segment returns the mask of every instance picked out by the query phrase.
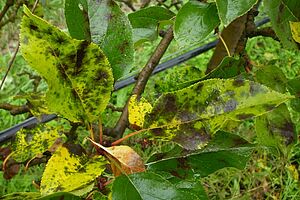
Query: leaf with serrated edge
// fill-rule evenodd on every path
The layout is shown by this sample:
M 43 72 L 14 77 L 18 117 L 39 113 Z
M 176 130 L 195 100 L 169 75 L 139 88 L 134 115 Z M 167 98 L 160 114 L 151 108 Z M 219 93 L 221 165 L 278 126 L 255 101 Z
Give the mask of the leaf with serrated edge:
M 270 18 L 272 25 L 272 27 L 280 40 L 285 47 L 291 49 L 297 49 L 297 45 L 296 44 L 293 40 L 290 28 L 289 21 L 300 21 L 291 11 L 283 1 L 284 0 L 265 0 L 264 3 L 264 8 L 266 13 Z
M 198 149 L 203 147 L 210 139 L 213 134 L 222 127 L 226 120 L 242 120 L 261 115 L 273 109 L 282 103 L 294 97 L 289 95 L 279 93 L 268 88 L 258 83 L 251 81 L 239 79 L 211 79 L 200 82 L 181 90 L 164 94 L 160 97 L 154 105 L 152 111 L 146 115 L 143 129 L 151 129 L 154 137 L 158 137 L 167 140 L 171 140 L 181 145 L 187 149 Z
M 143 127 L 144 118 L 146 114 L 150 112 L 152 110 L 152 106 L 147 100 L 142 97 L 138 100 L 136 95 L 134 95 L 130 98 L 128 106 L 128 117 L 129 123 L 137 128 L 139 128 Z
M 90 191 L 93 187 L 92 186 L 96 177 L 100 176 L 105 169 L 105 165 L 108 163 L 103 156 L 100 156 L 90 159 L 84 153 L 76 154 L 64 146 L 61 146 L 52 156 L 49 160 L 47 164 L 41 181 L 41 185 L 40 190 L 43 196 L 49 194 L 56 192 L 70 192 L 75 195 L 81 196 Z
M 214 3 L 210 3 L 210 4 L 197 1 L 190 1 L 184 5 L 177 14 L 174 29 L 174 36 L 176 40 L 180 46 L 185 46 L 201 42 L 204 39 L 218 26 L 219 22 L 216 5 Z
M 127 74 L 132 66 L 134 58 L 134 50 L 132 38 L 132 28 L 129 20 L 126 15 L 120 8 L 118 4 L 112 0 L 101 0 L 103 1 L 88 0 L 89 19 L 92 38 L 92 41 L 100 46 L 104 53 L 106 54 L 112 68 L 115 80 Z
M 120 176 L 115 179 L 113 183 L 112 190 L 112 199 L 117 200 L 129 200 L 127 199 L 142 200 L 156 199 L 165 200 L 175 199 L 179 200 L 183 199 L 192 200 L 199 200 L 197 196 L 188 192 L 182 191 L 178 189 L 168 181 L 159 175 L 152 172 L 145 172 L 139 173 L 131 174 L 127 176 Z
M 200 150 L 190 152 L 183 149 L 178 149 L 175 154 L 173 153 L 166 153 L 161 155 L 157 155 L 157 158 L 154 154 L 151 162 L 147 164 L 147 171 L 162 172 L 167 173 L 167 172 L 177 177 L 182 179 L 199 178 L 199 176 L 204 177 L 220 169 L 227 167 L 233 167 L 239 169 L 243 169 L 250 157 L 252 152 L 255 148 L 255 146 L 249 143 L 244 139 L 237 135 L 225 132 L 219 131 L 206 147 Z
M 31 13 L 25 5 L 24 7 L 24 15 L 22 19 L 20 39 L 22 55 L 32 68 L 34 68 L 47 82 L 49 89 L 47 93 L 46 100 L 48 108 L 53 112 L 55 112 L 72 121 L 83 121 L 93 122 L 97 120 L 109 101 L 111 92 L 113 87 L 113 79 L 112 72 L 107 59 L 103 53 L 96 44 L 91 43 L 70 38 L 70 37 L 55 27 L 47 23 L 47 22 Z
M 122 173 L 129 174 L 146 171 L 145 170 L 145 168 L 144 163 L 142 159 L 133 149 L 128 146 L 122 145 L 119 146 L 105 147 L 91 140 L 90 140 L 93 144 L 99 147 L 109 154 L 108 159 L 112 159 L 111 164 L 112 170 L 115 176 L 118 176 L 122 174 Z M 113 163 L 116 162 L 118 163 Z
M 257 2 L 259 0 L 245 0 L 241 1 L 231 0 L 216 0 L 216 2 L 218 10 L 219 15 L 222 22 L 225 26 L 228 26 L 232 21 L 248 12 Z

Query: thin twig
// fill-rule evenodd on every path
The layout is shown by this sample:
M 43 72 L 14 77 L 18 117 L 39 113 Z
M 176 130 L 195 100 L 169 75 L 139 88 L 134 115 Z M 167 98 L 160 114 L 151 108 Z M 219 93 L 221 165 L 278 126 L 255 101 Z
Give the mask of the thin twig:
M 14 0 L 7 0 L 4 6 L 4 7 L 0 13 L 0 23 L 1 21 L 9 9 L 14 3 Z
M 11 69 L 15 60 L 17 54 L 19 50 L 20 42 L 21 41 L 18 41 L 17 46 L 17 48 L 16 48 L 14 53 L 8 64 L 8 68 L 1 82 L 0 87 L 0 91 L 1 89 L 2 88 L 7 77 L 9 72 Z M 34 5 L 32 9 L 32 12 L 34 12 L 36 8 L 39 1 L 40 0 L 36 0 Z
M 137 95 L 137 99 L 139 99 L 144 90 L 147 83 L 154 69 L 158 64 L 160 60 L 166 51 L 173 38 L 173 31 L 172 27 L 170 27 L 165 35 L 162 39 L 149 60 L 145 66 L 139 74 L 137 81 L 134 88 L 132 92 L 132 95 Z M 129 98 L 124 108 L 120 118 L 115 127 L 112 134 L 113 134 L 118 138 L 120 138 L 128 125 L 128 104 Z

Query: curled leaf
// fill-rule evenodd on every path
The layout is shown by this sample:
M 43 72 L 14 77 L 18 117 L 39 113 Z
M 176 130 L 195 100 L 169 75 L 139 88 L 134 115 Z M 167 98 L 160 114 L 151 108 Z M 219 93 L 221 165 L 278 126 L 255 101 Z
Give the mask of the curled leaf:
M 130 174 L 138 172 L 142 172 L 146 170 L 145 169 L 144 163 L 142 159 L 133 149 L 128 146 L 122 145 L 121 146 L 105 147 L 91 140 L 90 139 L 91 142 L 102 149 L 108 154 L 107 157 L 111 160 L 111 164 L 112 170 L 115 176 L 118 176 L 124 173 L 126 174 Z

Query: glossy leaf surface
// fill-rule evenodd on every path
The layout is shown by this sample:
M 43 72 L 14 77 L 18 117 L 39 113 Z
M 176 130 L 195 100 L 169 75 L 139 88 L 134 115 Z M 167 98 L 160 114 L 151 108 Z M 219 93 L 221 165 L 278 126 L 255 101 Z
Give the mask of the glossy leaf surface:
M 158 29 L 159 23 L 165 21 L 169 20 L 175 16 L 175 14 L 167 9 L 162 7 L 157 6 L 153 6 L 151 7 L 145 8 L 129 14 L 128 17 L 133 28 L 133 40 L 135 44 L 139 44 L 145 41 L 152 41 L 156 39 L 158 35 Z
M 84 153 L 79 150 L 74 146 L 63 146 L 56 151 L 49 160 L 47 164 L 41 181 L 41 185 L 40 190 L 43 195 L 51 194 L 57 192 L 70 192 L 76 195 L 81 196 L 85 194 L 90 191 L 93 187 L 95 178 L 101 175 L 105 169 L 105 165 L 109 163 L 101 156 L 89 159 Z
M 133 174 L 126 176 L 120 176 L 115 179 L 112 190 L 113 190 L 112 197 L 113 200 L 125 200 L 129 199 L 140 200 L 160 200 L 179 199 L 177 200 L 184 199 L 193 199 L 198 200 L 197 196 L 190 193 L 181 191 L 174 186 L 168 181 L 164 179 L 160 176 L 154 173 L 145 172 L 143 173 L 139 173 Z
M 96 44 L 91 43 L 70 38 L 70 37 L 55 27 L 49 24 L 42 19 L 34 15 L 25 7 L 21 28 L 21 39 L 20 37 L 22 55 L 32 68 L 36 70 L 46 81 L 49 87 L 46 98 L 47 106 L 51 111 L 59 114 L 72 121 L 85 121 L 92 122 L 97 120 L 102 112 L 105 108 L 110 98 L 110 94 L 112 90 L 113 82 L 112 72 L 107 59 L 103 53 Z
M 112 0 L 104 0 L 100 1 L 94 0 L 88 0 L 89 12 L 89 16 L 90 28 L 93 42 L 99 45 L 107 57 L 112 68 L 115 81 L 121 77 L 129 71 L 133 62 L 133 53 L 134 53 L 132 37 L 132 28 L 129 21 L 127 17 L 120 8 L 117 3 Z
M 91 37 L 90 33 L 88 15 L 88 8 L 87 1 L 85 0 L 66 0 L 65 3 L 65 10 L 64 8 L 66 21 L 68 28 L 69 32 L 73 39 L 74 38 L 80 40 L 84 40 L 91 41 Z
M 157 158 L 159 160 L 148 163 L 148 170 L 158 172 L 167 172 L 173 175 L 182 179 L 191 178 L 195 176 L 199 176 L 204 177 L 216 171 L 225 167 L 234 167 L 240 169 L 244 168 L 251 154 L 255 147 L 242 138 L 236 135 L 224 132 L 218 132 L 212 140 L 204 149 L 194 152 L 190 153 L 182 149 L 181 152 L 177 150 L 176 155 L 168 154 L 159 154 Z
M 245 14 L 246 13 L 256 4 L 258 0 L 216 0 L 216 4 L 218 9 L 219 16 L 222 22 L 225 26 L 227 26 L 233 21 L 237 18 Z
M 174 29 L 174 36 L 176 40 L 180 46 L 185 46 L 198 43 L 207 37 L 218 25 L 220 21 L 219 20 L 217 12 L 217 8 L 214 3 L 210 3 L 210 4 L 192 0 L 187 3 L 181 8 L 176 17 Z
M 270 18 L 271 20 L 272 26 L 277 35 L 282 43 L 286 48 L 294 49 L 297 48 L 296 44 L 293 40 L 291 32 L 289 23 L 290 21 L 294 22 L 296 21 L 300 21 L 291 11 L 282 0 L 265 0 L 264 3 L 264 7 L 266 12 Z

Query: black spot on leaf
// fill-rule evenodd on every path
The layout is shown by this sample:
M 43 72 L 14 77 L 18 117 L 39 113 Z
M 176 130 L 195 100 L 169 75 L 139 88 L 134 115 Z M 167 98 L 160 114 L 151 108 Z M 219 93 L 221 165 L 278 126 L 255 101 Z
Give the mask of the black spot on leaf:
M 233 86 L 238 87 L 244 86 L 245 85 L 245 81 L 242 79 L 235 79 L 233 82 Z
M 254 117 L 256 115 L 252 114 L 238 114 L 237 117 L 239 120 L 242 120 Z
M 229 112 L 235 110 L 238 104 L 238 102 L 236 100 L 232 99 L 230 99 L 230 100 L 226 102 L 224 109 L 224 112 Z

